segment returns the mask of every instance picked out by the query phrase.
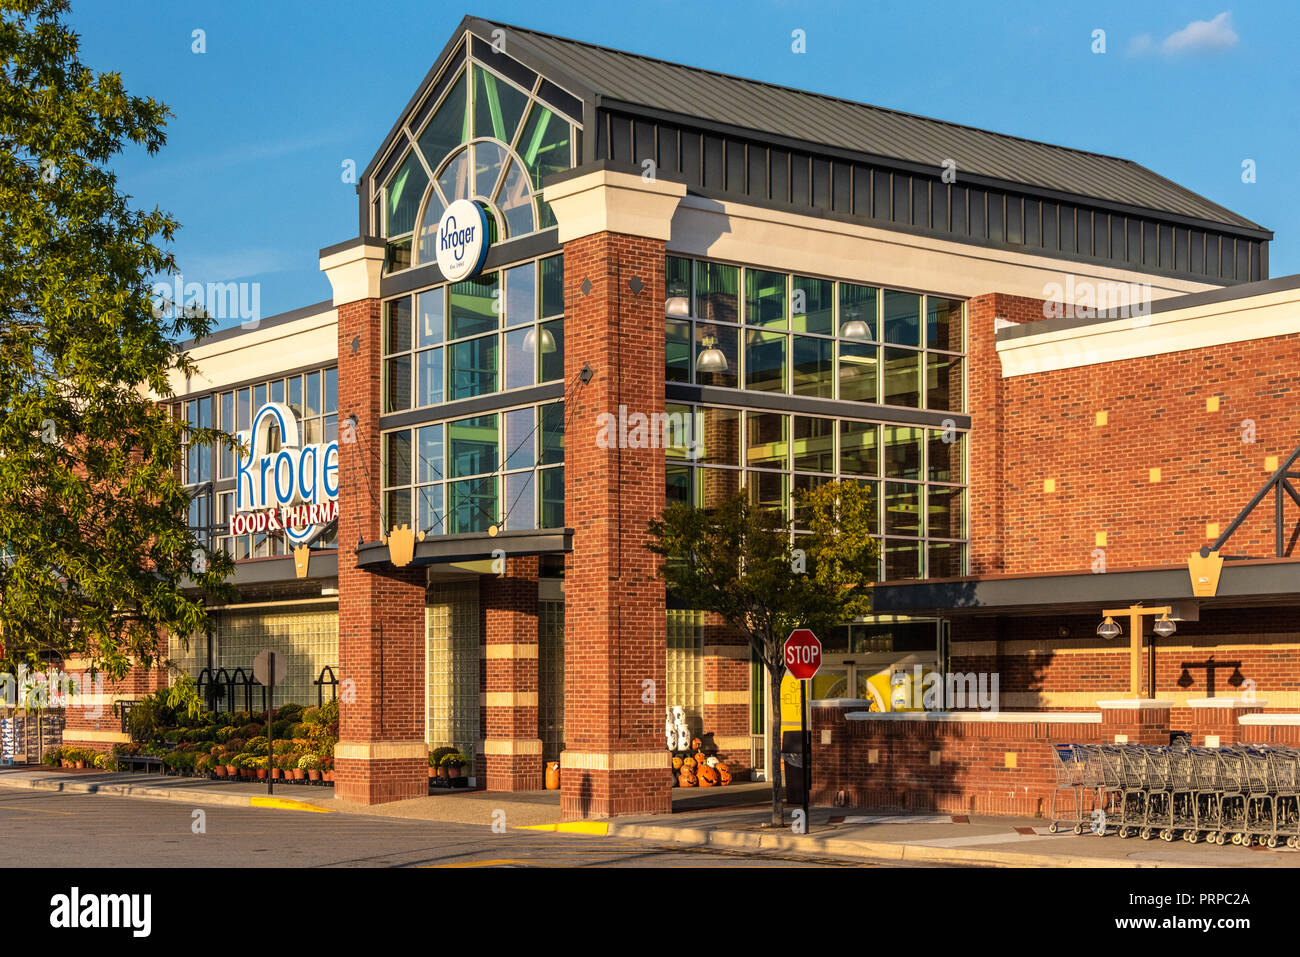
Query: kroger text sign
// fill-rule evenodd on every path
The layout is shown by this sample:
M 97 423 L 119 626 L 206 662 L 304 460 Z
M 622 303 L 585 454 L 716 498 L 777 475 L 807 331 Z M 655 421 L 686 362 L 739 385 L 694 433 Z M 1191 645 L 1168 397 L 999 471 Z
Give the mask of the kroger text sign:
M 317 527 L 338 517 L 338 441 L 300 446 L 299 423 L 288 405 L 272 402 L 263 406 L 256 412 L 249 429 L 238 433 L 239 441 L 250 450 L 248 455 L 237 452 L 235 513 L 231 521 L 231 534 L 283 531 L 290 542 L 298 544 L 311 538 Z M 279 427 L 281 446 L 276 452 L 270 452 L 270 435 L 272 424 Z
M 468 200 L 456 200 L 449 205 L 441 217 L 436 235 L 436 252 L 439 269 L 447 280 L 455 282 L 472 277 L 482 268 L 488 249 L 488 226 L 486 214 L 480 206 Z

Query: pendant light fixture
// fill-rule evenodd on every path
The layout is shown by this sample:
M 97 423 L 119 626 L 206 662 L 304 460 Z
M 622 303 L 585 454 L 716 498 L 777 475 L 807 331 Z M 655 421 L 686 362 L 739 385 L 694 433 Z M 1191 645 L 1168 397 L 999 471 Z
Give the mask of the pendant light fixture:
M 728 369 L 728 364 L 726 356 L 720 349 L 716 348 L 716 340 L 714 336 L 705 335 L 701 340 L 701 344 L 704 348 L 698 355 L 696 361 L 696 370 L 700 373 L 725 373 Z

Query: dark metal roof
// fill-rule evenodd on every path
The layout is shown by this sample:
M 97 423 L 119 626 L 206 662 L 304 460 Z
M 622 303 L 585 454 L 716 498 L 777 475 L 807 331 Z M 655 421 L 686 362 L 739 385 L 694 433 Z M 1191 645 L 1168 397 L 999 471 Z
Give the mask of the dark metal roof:
M 946 159 L 954 160 L 958 171 L 1025 185 L 1250 229 L 1263 227 L 1129 160 L 1049 144 L 661 60 L 491 21 L 478 21 L 505 28 L 554 71 L 581 84 L 605 107 L 640 107 L 767 134 L 939 168 Z

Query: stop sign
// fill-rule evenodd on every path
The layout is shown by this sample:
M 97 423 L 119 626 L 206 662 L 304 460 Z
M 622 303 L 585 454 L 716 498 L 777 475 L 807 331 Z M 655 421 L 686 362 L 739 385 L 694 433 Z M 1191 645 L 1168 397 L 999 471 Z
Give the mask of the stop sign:
M 792 676 L 799 680 L 805 680 L 814 676 L 820 668 L 822 657 L 822 644 L 810 629 L 795 629 L 786 640 L 783 650 L 785 663 Z

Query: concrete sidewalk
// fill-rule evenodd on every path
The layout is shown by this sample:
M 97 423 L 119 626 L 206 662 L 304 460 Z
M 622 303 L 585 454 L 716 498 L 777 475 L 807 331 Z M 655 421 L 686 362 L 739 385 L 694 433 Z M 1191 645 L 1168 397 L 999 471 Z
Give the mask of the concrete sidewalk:
M 451 791 L 383 805 L 363 806 L 335 799 L 332 788 L 277 784 L 274 798 L 267 798 L 265 783 L 235 783 L 155 775 L 17 768 L 0 770 L 0 786 L 235 806 L 254 806 L 464 824 L 492 825 L 703 846 L 760 854 L 769 851 L 897 864 L 1026 867 L 1300 867 L 1300 851 L 1186 844 L 1071 833 L 1050 834 L 1044 820 L 933 814 L 898 814 L 842 809 L 812 809 L 810 834 L 794 834 L 788 819 L 785 828 L 770 828 L 770 791 L 764 783 L 746 783 L 709 791 L 674 789 L 674 813 L 601 822 L 563 822 L 558 791 L 517 792 Z

